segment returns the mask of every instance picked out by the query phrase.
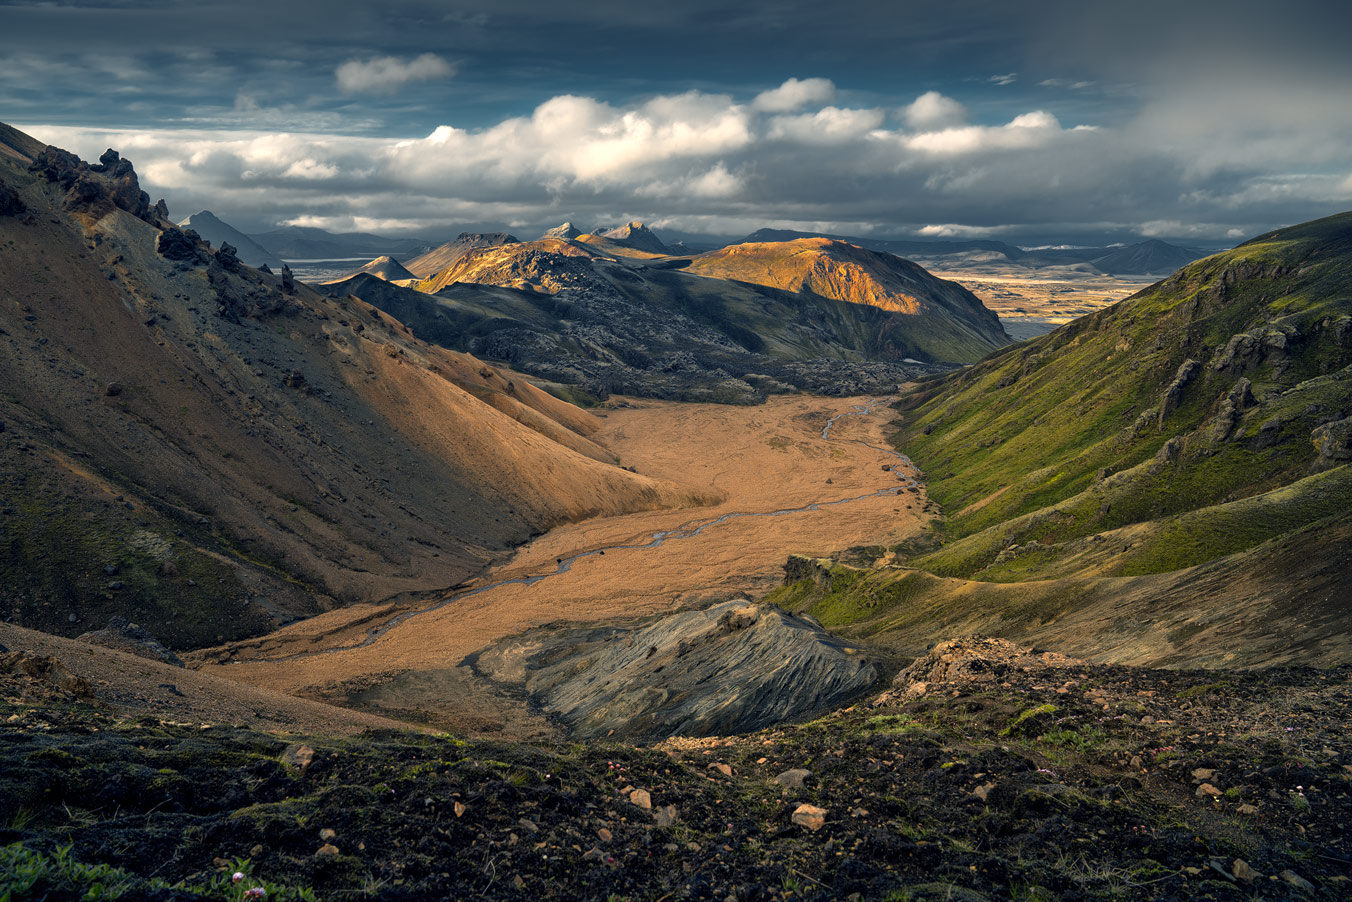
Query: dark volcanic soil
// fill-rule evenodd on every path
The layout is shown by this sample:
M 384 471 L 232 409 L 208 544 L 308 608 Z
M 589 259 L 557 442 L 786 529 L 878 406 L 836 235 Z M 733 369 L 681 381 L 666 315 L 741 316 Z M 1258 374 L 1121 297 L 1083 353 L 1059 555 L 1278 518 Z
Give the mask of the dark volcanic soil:
M 155 720 L 121 721 L 34 675 L 5 675 L 0 713 L 0 796 L 7 800 L 0 840 L 49 856 L 67 842 L 76 861 L 111 864 L 131 873 L 132 898 L 155 898 L 142 878 L 202 887 L 246 858 L 253 878 L 313 889 L 317 898 L 442 899 L 1079 899 L 1343 899 L 1352 891 L 1352 845 L 1347 832 L 1352 754 L 1344 734 L 1352 692 L 1352 668 L 1171 672 L 1002 657 L 978 647 L 962 666 L 922 668 L 878 704 L 862 704 L 812 722 L 731 739 L 673 740 L 653 749 L 597 744 L 544 747 L 387 732 L 306 741 L 309 752 L 268 734 L 227 726 L 173 726 Z M 42 898 L 41 885 L 14 898 Z

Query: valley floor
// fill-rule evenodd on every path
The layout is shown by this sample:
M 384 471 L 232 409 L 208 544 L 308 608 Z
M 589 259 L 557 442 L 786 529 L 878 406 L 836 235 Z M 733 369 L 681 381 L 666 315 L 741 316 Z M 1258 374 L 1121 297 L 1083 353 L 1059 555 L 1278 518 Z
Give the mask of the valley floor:
M 793 552 L 824 553 L 851 546 L 893 544 L 919 531 L 926 519 L 924 493 L 881 436 L 891 410 L 868 399 L 836 399 L 797 395 L 775 397 L 760 408 L 618 400 L 605 410 L 606 426 L 596 438 L 639 472 L 725 498 L 706 508 L 653 511 L 575 523 L 541 536 L 474 585 L 493 588 L 398 610 L 389 606 L 363 606 L 331 612 L 264 637 L 198 654 L 202 670 L 259 687 L 351 705 L 454 729 L 520 736 L 547 736 L 552 728 L 521 704 L 478 685 L 460 665 L 464 658 L 501 638 L 541 624 L 561 621 L 597 623 L 661 613 L 748 593 L 762 593 L 780 583 L 786 558 Z M 656 547 L 620 548 L 648 544 L 655 535 L 727 517 L 698 534 L 671 537 Z M 554 574 L 561 562 L 578 553 L 604 549 L 539 582 L 497 584 L 517 578 Z M 414 609 L 419 612 L 371 639 L 369 632 Z M 831 417 L 837 417 L 828 438 L 821 433 Z
M 1131 276 L 1089 275 L 1067 271 L 1062 278 L 1044 273 L 1023 274 L 936 270 L 934 275 L 957 282 L 978 296 L 985 306 L 996 313 L 1009 336 L 1017 342 L 1048 333 L 1072 320 L 1116 303 L 1158 280 L 1158 276 Z

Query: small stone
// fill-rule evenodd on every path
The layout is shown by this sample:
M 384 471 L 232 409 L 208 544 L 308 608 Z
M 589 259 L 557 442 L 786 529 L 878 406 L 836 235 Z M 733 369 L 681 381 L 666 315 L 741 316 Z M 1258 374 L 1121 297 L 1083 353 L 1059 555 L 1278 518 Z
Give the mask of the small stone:
M 1200 868 L 1189 866 L 1184 866 L 1182 869 L 1183 872 L 1190 876 L 1196 877 L 1201 875 L 1204 871 Z
M 725 763 L 714 763 L 709 765 L 709 768 L 717 771 L 726 777 L 732 777 L 733 773 L 731 766 Z
M 256 844 L 250 848 L 250 857 L 255 858 L 261 855 L 264 851 L 264 847 L 260 844 Z
M 1196 768 L 1191 772 L 1194 779 L 1200 781 L 1211 781 L 1215 776 L 1216 770 L 1207 768 Z
M 990 792 L 997 785 L 993 782 L 987 782 L 973 789 L 972 795 L 981 801 L 986 802 Z
M 667 805 L 653 811 L 655 826 L 662 827 L 667 827 L 673 825 L 679 818 L 678 809 L 673 805 Z
M 784 771 L 775 777 L 773 781 L 784 787 L 792 789 L 802 788 L 812 775 L 810 770 L 799 768 Z
M 1142 769 L 1142 759 L 1138 756 L 1133 756 L 1129 762 L 1130 767 L 1134 769 Z
M 337 835 L 336 831 L 330 828 L 325 828 L 320 830 L 319 834 L 319 838 L 325 842 L 330 842 L 336 839 Z
M 105 388 L 105 396 L 110 397 L 115 397 L 121 395 L 123 391 L 123 386 L 115 381 L 107 384 Z
M 652 805 L 651 795 L 648 791 L 640 789 L 635 789 L 629 793 L 628 799 L 630 803 L 640 808 L 651 811 Z
M 1233 873 L 1236 878 L 1247 883 L 1259 878 L 1261 875 L 1257 872 L 1245 861 L 1241 859 L 1236 859 L 1233 863 Z
M 827 810 L 810 804 L 801 804 L 793 813 L 791 817 L 792 822 L 805 827 L 814 832 L 820 830 L 825 824 Z
M 282 760 L 285 765 L 304 771 L 313 761 L 316 753 L 314 749 L 306 745 L 300 744 L 294 744 L 287 747 L 283 753 Z
M 454 814 L 458 818 L 462 817 L 465 813 L 467 809 L 466 805 L 459 801 L 455 801 L 453 805 Z
M 538 833 L 539 828 L 533 821 L 523 818 L 518 821 L 518 825 L 526 832 L 532 834 Z
M 316 857 L 334 857 L 340 854 L 339 848 L 330 843 L 326 843 L 317 850 Z
M 1222 791 L 1211 784 L 1203 782 L 1196 790 L 1195 795 L 1200 798 L 1216 798 L 1223 795 Z
M 1290 869 L 1280 872 L 1281 879 L 1290 885 L 1309 892 L 1314 892 L 1315 886 L 1309 881 L 1300 876 Z
M 513 879 L 513 885 L 518 890 L 523 890 L 525 886 L 525 882 L 521 875 L 517 874 Z
M 1242 803 L 1237 810 L 1240 815 L 1254 815 L 1258 813 L 1259 809 L 1257 806 L 1249 803 Z
M 604 861 L 606 857 L 605 853 L 598 847 L 594 846 L 582 855 L 582 859 L 585 861 Z
M 597 835 L 601 842 L 608 843 L 613 840 L 613 834 L 608 828 L 603 827 L 598 829 Z

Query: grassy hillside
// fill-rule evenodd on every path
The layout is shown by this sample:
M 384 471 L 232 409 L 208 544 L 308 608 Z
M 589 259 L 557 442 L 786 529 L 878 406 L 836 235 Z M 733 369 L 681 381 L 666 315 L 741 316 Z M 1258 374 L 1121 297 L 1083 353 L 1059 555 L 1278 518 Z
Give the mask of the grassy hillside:
M 972 601 L 979 597 L 1003 610 L 1031 605 L 1041 613 L 1011 630 L 1050 636 L 1078 606 L 1098 606 L 1099 626 L 1125 616 L 1141 630 L 1171 597 L 1170 623 L 1197 624 L 1197 612 L 1239 599 L 1233 614 L 1249 621 L 1247 642 L 1288 615 L 1292 647 L 1329 626 L 1325 614 L 1342 623 L 1352 588 L 1347 569 L 1352 472 L 1352 213 L 1263 235 L 1231 251 L 1201 260 L 1113 307 L 993 356 L 960 373 L 927 382 L 902 400 L 893 443 L 914 459 L 944 516 L 928 539 L 905 548 L 905 566 L 951 582 L 933 590 L 976 618 L 969 626 L 992 627 L 999 618 Z M 1161 637 L 1144 659 L 1157 661 L 1179 653 L 1180 637 Z M 804 585 L 792 605 L 821 605 L 826 593 Z M 886 633 L 877 611 L 838 617 L 848 624 L 867 620 Z M 1063 637 L 1078 643 L 1094 625 L 1086 620 Z M 1300 553 L 1281 553 L 1281 542 L 1297 537 Z M 1212 568 L 1206 581 L 1189 577 L 1204 565 Z

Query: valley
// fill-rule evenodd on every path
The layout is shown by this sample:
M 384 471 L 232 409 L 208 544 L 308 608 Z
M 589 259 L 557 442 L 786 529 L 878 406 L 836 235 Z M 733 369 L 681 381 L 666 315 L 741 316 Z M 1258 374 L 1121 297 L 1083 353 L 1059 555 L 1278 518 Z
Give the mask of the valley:
M 721 501 L 704 507 L 595 518 L 555 529 L 520 548 L 511 559 L 480 576 L 447 602 L 410 608 L 422 611 L 364 645 L 368 629 L 408 613 L 393 606 L 356 605 L 313 617 L 263 637 L 197 653 L 203 671 L 274 690 L 346 702 L 353 691 L 374 711 L 421 708 L 423 718 L 458 730 L 552 734 L 553 727 L 516 704 L 504 722 L 504 698 L 474 683 L 467 671 L 454 672 L 464 658 L 502 638 L 548 622 L 609 623 L 762 594 L 782 581 L 784 560 L 794 551 L 899 543 L 921 531 L 928 517 L 923 492 L 883 440 L 890 409 L 879 401 L 782 396 L 754 408 L 621 399 L 601 412 L 604 425 L 593 437 L 639 473 Z M 388 683 L 409 686 L 421 675 L 441 685 L 439 693 L 374 689 Z M 571 563 L 566 571 L 532 584 L 512 580 L 554 573 L 560 560 L 602 548 Z M 676 533 L 657 547 L 646 547 L 661 533 Z

